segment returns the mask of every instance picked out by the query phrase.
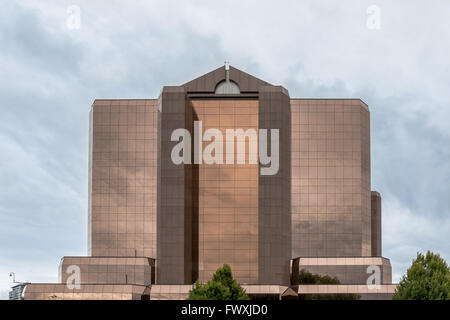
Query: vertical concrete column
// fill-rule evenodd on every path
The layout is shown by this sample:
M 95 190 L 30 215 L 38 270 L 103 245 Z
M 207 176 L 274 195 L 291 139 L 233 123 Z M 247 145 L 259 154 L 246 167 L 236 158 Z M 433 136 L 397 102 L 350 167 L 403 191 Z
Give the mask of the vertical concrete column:
M 357 167 L 357 171 L 362 170 L 360 171 L 361 183 L 360 188 L 361 198 L 361 202 L 356 202 L 353 195 L 353 205 L 356 207 L 361 206 L 361 225 L 352 231 L 354 232 L 361 228 L 361 256 L 370 256 L 372 247 L 371 226 L 371 165 L 370 142 L 370 113 L 368 107 L 362 101 L 358 100 L 353 102 L 352 108 L 352 118 L 355 116 L 355 107 L 358 106 L 359 112 L 359 135 L 360 162 L 360 169 Z M 352 172 L 353 183 L 356 183 L 355 174 L 356 172 Z M 352 119 L 352 125 L 357 125 L 356 119 Z M 352 216 L 352 223 L 355 222 L 354 216 Z M 344 104 L 344 112 L 347 108 Z M 352 150 L 355 150 L 352 145 Z
M 258 222 L 259 238 L 259 282 L 266 284 L 290 284 L 291 234 L 291 180 L 290 176 L 291 170 L 291 158 L 290 154 L 291 144 L 291 128 L 290 99 L 288 91 L 280 86 L 261 86 L 259 93 L 259 129 L 267 129 L 268 135 L 268 142 L 267 151 L 273 149 L 271 142 L 271 129 L 279 129 L 279 171 L 273 175 L 261 175 L 261 164 L 259 179 L 259 218 Z
M 171 140 L 171 135 L 175 129 L 187 129 L 192 136 L 192 111 L 189 106 L 184 88 L 175 86 L 165 86 L 160 94 L 158 108 L 158 151 L 159 155 L 158 178 L 157 247 L 157 284 L 192 284 L 192 164 L 175 164 L 171 158 L 172 148 L 180 142 Z
M 382 257 L 382 241 L 381 234 L 382 229 L 381 220 L 381 197 L 379 193 L 375 191 L 371 191 L 371 250 L 372 256 L 377 257 Z
M 93 162 L 93 110 L 91 107 L 89 114 L 89 144 L 88 175 L 88 231 L 87 235 L 88 239 L 87 238 L 88 248 L 88 256 L 92 255 L 92 184 L 93 174 L 92 172 Z

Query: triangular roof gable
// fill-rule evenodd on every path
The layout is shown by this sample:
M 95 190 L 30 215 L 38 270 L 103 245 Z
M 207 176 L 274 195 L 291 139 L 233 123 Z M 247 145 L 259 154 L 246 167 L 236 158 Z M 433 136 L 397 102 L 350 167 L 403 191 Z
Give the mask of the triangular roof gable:
M 210 93 L 214 93 L 216 88 L 217 84 L 224 80 L 225 80 L 225 65 L 190 81 L 182 85 L 186 90 L 187 92 Z M 270 86 L 271 84 L 266 82 L 240 70 L 231 66 L 230 67 L 230 79 L 238 85 L 241 93 L 252 92 L 258 92 L 260 86 Z

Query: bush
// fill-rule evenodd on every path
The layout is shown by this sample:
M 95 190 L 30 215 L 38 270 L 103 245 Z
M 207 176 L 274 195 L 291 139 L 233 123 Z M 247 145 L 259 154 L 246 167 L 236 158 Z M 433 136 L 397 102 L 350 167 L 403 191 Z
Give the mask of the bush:
M 237 281 L 233 279 L 231 270 L 230 265 L 224 264 L 222 268 L 217 269 L 211 280 L 204 284 L 201 284 L 197 281 L 192 289 L 189 293 L 188 300 L 249 300 L 249 298 L 245 292 Z

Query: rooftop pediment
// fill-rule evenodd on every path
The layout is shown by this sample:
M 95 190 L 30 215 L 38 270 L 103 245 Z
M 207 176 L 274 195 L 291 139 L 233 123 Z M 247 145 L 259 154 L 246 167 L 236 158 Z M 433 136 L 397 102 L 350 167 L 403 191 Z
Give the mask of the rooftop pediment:
M 190 81 L 182 85 L 188 93 L 215 93 L 215 90 L 218 84 L 226 80 L 226 67 L 222 66 L 212 71 Z M 233 67 L 229 65 L 229 80 L 235 83 L 239 87 L 240 93 L 253 93 L 258 92 L 261 86 L 270 86 L 271 84 Z

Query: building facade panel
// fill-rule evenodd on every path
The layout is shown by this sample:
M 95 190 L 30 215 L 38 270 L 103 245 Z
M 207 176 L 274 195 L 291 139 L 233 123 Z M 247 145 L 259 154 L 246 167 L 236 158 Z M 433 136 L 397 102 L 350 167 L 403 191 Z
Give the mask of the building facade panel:
M 73 278 L 74 272 L 80 272 L 79 282 L 85 284 L 126 284 L 149 285 L 155 283 L 155 263 L 154 259 L 143 257 L 72 257 L 64 257 L 61 261 L 59 269 L 59 282 L 65 284 L 69 283 L 74 284 Z
M 217 156 L 219 163 L 207 164 L 204 159 L 199 165 L 198 196 L 198 237 L 199 243 L 198 248 L 199 280 L 204 282 L 211 278 L 215 271 L 225 263 L 230 265 L 237 280 L 246 283 L 255 283 L 259 281 L 258 270 L 258 164 L 249 164 L 250 143 L 256 146 L 258 139 L 258 100 L 239 100 L 228 99 L 224 100 L 191 100 L 196 119 L 201 122 L 203 133 L 211 129 L 218 129 L 223 139 L 222 151 L 217 150 L 212 154 Z M 238 140 L 233 136 L 233 163 L 227 163 L 226 153 L 229 149 L 230 140 L 227 135 L 227 130 L 241 130 L 250 134 L 244 143 L 243 155 L 244 163 L 238 163 Z M 205 154 L 205 149 L 209 142 L 203 142 L 203 149 Z
M 89 199 L 89 253 L 95 256 L 143 256 L 152 257 L 156 256 L 156 184 L 157 162 L 157 100 L 96 100 L 92 106 L 90 131 L 91 137 L 91 149 L 89 161 L 90 188 Z
M 24 296 L 24 300 L 144 300 L 150 298 L 150 286 L 137 285 L 95 284 L 81 284 L 79 288 L 73 289 L 68 288 L 65 284 L 30 284 L 25 287 Z
M 174 130 L 183 129 L 187 130 L 187 134 L 178 138 L 183 143 L 187 142 L 192 134 L 192 113 L 191 104 L 187 102 L 187 98 L 184 87 L 164 87 L 160 95 L 158 103 L 158 145 L 159 157 L 157 191 L 158 189 L 157 232 L 157 282 L 161 284 L 183 284 L 192 283 L 193 270 L 192 264 L 192 166 L 188 163 L 175 164 L 172 154 L 173 147 L 181 142 L 173 139 Z M 192 153 L 187 147 L 183 152 Z
M 382 256 L 382 242 L 381 233 L 382 229 L 381 212 L 381 197 L 379 193 L 375 191 L 371 191 L 371 232 L 372 256 Z
M 291 154 L 292 168 L 292 257 L 331 257 L 370 256 L 370 152 L 369 115 L 367 107 L 360 100 L 332 99 L 291 99 L 292 123 L 292 150 Z
M 329 258 L 299 258 L 299 270 L 303 270 L 315 274 L 323 276 L 329 276 L 338 280 L 343 285 L 349 285 L 366 284 L 370 275 L 374 274 L 374 270 L 379 273 L 380 284 L 391 284 L 391 266 L 389 260 L 378 256 L 379 257 L 351 257 Z
M 271 165 L 274 166 L 274 150 L 278 148 L 279 158 L 277 171 L 272 174 L 264 175 L 260 170 L 259 187 L 260 191 L 259 198 L 259 253 L 260 257 L 259 270 L 261 278 L 260 283 L 269 284 L 289 284 L 289 263 L 291 256 L 291 162 L 291 123 L 290 100 L 287 90 L 280 86 L 262 86 L 259 92 L 259 123 L 260 129 L 267 130 L 267 149 L 271 153 L 272 159 Z M 272 135 L 275 134 L 274 129 L 279 131 L 279 139 L 272 141 Z M 261 169 L 266 166 L 260 164 Z

